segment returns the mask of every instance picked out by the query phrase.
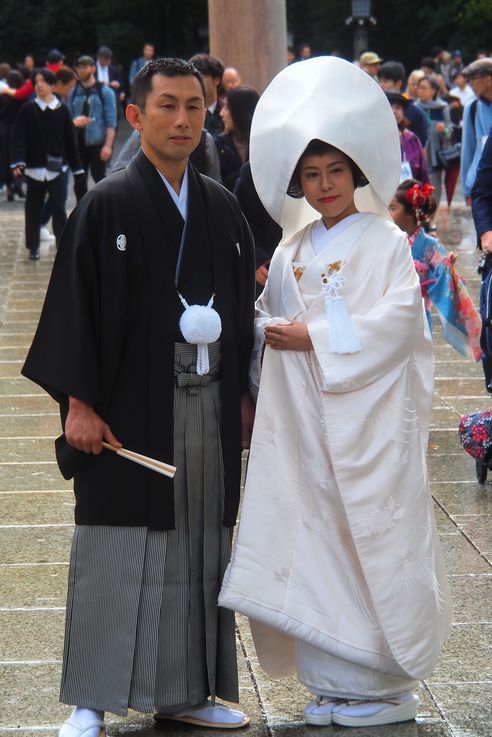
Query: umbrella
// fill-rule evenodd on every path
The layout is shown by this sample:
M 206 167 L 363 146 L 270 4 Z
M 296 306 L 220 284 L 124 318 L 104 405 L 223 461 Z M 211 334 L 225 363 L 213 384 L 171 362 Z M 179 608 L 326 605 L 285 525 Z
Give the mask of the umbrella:
M 450 206 L 452 201 L 456 186 L 460 171 L 460 167 L 459 164 L 445 170 L 445 185 L 448 207 Z

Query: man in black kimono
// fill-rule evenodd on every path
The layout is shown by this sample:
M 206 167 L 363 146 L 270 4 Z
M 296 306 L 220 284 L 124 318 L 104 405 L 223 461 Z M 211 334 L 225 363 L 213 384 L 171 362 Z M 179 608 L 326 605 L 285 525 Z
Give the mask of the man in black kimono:
M 59 402 L 64 433 L 57 441 L 57 456 L 63 475 L 74 478 L 76 524 L 70 566 L 61 702 L 77 705 L 60 732 L 61 737 L 98 737 L 106 710 L 125 716 L 129 708 L 204 726 L 238 728 L 250 722 L 242 712 L 215 705 L 215 696 L 238 702 L 234 623 L 228 612 L 217 607 L 217 596 L 230 551 L 230 529 L 235 523 L 239 499 L 241 447 L 248 445 L 253 413 L 246 382 L 252 341 L 254 285 L 254 259 L 251 235 L 235 198 L 215 182 L 198 174 L 187 161 L 199 141 L 205 115 L 203 83 L 195 67 L 176 58 L 150 61 L 136 76 L 126 118 L 140 132 L 142 150 L 127 168 L 100 182 L 85 196 L 71 216 L 62 237 L 40 322 L 22 373 L 45 388 Z M 221 336 L 198 354 L 196 345 L 186 342 L 181 331 L 183 305 L 212 303 L 221 320 Z M 102 440 L 177 465 L 175 482 L 102 448 Z

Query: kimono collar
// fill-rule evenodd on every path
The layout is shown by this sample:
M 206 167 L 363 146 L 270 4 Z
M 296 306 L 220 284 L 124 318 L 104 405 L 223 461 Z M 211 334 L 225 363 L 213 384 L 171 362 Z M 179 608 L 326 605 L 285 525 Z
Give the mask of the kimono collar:
M 329 229 L 326 228 L 322 219 L 315 223 L 312 232 L 312 244 L 314 250 L 317 256 L 332 240 L 340 235 L 351 225 L 366 216 L 368 214 L 359 212 L 348 216 L 333 226 Z
M 187 167 L 183 176 L 179 196 L 166 178 L 159 170 L 157 170 L 174 202 L 184 220 L 187 218 L 188 204 L 188 167 Z
M 422 227 L 417 227 L 415 231 L 412 233 L 408 235 L 408 241 L 411 248 L 413 247 L 416 240 L 420 234 L 422 229 L 420 228 Z

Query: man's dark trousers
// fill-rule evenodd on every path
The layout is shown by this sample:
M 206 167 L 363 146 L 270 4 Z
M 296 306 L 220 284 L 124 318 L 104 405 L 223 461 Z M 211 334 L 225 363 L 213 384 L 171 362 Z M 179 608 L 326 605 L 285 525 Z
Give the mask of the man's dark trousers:
M 101 160 L 100 155 L 103 145 L 96 145 L 86 146 L 79 137 L 79 151 L 82 164 L 88 178 L 89 170 L 94 182 L 98 182 L 105 177 L 106 171 L 106 162 Z
M 65 208 L 66 192 L 66 187 L 63 174 L 59 174 L 55 179 L 48 181 L 39 181 L 26 176 L 27 190 L 25 205 L 25 226 L 26 246 L 29 250 L 34 252 L 39 249 L 40 241 L 40 229 L 42 222 L 42 214 L 45 197 L 48 192 L 52 211 L 52 224 L 57 246 L 67 219 Z

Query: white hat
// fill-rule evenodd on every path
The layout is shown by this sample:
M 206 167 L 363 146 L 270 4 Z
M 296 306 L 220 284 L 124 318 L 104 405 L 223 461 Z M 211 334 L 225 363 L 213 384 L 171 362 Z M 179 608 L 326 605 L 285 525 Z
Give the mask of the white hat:
M 287 67 L 276 76 L 260 98 L 254 114 L 251 131 L 250 150 L 251 171 L 256 189 L 267 211 L 282 227 L 286 237 L 320 216 L 307 203 L 305 199 L 293 199 L 286 194 L 292 174 L 301 155 L 311 140 L 319 139 L 332 145 L 346 154 L 357 164 L 369 181 L 368 185 L 355 191 L 355 204 L 359 211 L 373 212 L 389 218 L 387 207 L 398 186 L 401 157 L 398 131 L 393 112 L 384 92 L 368 74 L 343 59 L 329 56 L 313 58 Z

